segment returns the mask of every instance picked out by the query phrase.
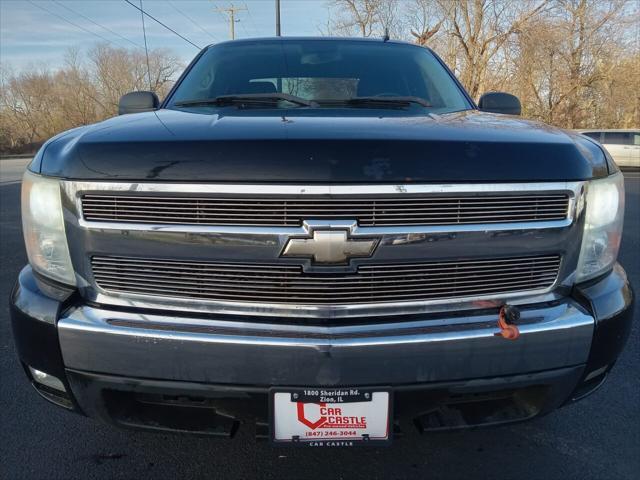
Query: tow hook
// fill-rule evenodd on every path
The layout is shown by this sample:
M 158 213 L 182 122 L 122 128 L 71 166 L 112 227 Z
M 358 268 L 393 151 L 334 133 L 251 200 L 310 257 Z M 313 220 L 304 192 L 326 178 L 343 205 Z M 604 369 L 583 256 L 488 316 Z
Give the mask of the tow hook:
M 500 328 L 500 332 L 495 334 L 497 336 L 501 336 L 506 339 L 511 340 L 516 340 L 520 334 L 518 327 L 513 323 L 520 319 L 520 312 L 517 307 L 509 305 L 503 305 L 500 309 L 498 323 L 498 327 Z

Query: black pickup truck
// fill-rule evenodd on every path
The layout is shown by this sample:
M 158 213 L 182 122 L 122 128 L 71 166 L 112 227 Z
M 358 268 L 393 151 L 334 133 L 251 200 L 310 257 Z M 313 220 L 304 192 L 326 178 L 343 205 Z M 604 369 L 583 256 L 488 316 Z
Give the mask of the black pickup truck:
M 633 294 L 624 271 L 617 261 L 625 199 L 622 174 L 601 146 L 586 137 L 518 117 L 519 99 L 504 93 L 486 93 L 476 105 L 434 51 L 414 45 L 384 40 L 277 38 L 227 42 L 203 49 L 161 104 L 152 92 L 135 92 L 122 97 L 119 117 L 63 133 L 44 144 L 24 175 L 22 195 L 23 229 L 30 264 L 22 270 L 11 298 L 12 326 L 19 356 L 33 387 L 45 398 L 68 409 L 124 427 L 228 436 L 245 427 L 279 445 L 331 446 L 387 443 L 410 427 L 425 432 L 519 421 L 538 416 L 588 395 L 605 381 L 631 330 Z

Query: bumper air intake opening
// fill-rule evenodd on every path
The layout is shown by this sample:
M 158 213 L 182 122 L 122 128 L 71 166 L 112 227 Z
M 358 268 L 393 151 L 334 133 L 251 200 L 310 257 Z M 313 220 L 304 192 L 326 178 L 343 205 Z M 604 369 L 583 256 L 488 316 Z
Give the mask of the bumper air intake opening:
M 40 395 L 47 400 L 55 404 L 70 410 L 74 410 L 74 403 L 63 382 L 60 378 L 30 366 L 23 364 L 28 376 L 31 380 L 31 384 Z
M 573 402 L 583 399 L 598 390 L 603 385 L 606 380 L 611 367 L 612 366 L 606 366 L 593 372 L 584 379 L 576 388 L 572 394 L 570 401 Z
M 60 391 L 50 387 L 36 382 L 32 382 L 33 386 L 39 394 L 47 400 L 57 405 L 65 408 L 69 410 L 73 410 L 74 406 L 73 402 L 71 398 L 66 391 Z
M 239 421 L 232 417 L 219 412 L 212 406 L 212 399 L 185 395 L 145 394 L 140 393 L 105 390 L 103 393 L 108 414 L 113 422 L 124 427 L 157 431 L 165 431 L 232 438 L 239 428 Z
M 414 423 L 420 432 L 435 431 L 503 424 L 525 420 L 534 417 L 540 413 L 548 393 L 548 387 L 542 386 L 535 386 L 519 389 L 503 390 L 484 393 L 475 393 L 453 394 L 442 400 L 438 405 L 415 418 Z

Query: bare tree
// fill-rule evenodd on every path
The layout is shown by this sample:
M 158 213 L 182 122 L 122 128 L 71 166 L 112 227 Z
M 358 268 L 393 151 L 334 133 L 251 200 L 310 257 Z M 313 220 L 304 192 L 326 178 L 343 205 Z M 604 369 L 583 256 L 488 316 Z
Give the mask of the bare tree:
M 88 61 L 84 61 L 79 51 L 74 49 L 68 51 L 62 69 L 51 71 L 45 68 L 24 71 L 16 75 L 3 68 L 0 85 L 0 147 L 3 151 L 19 149 L 21 145 L 37 144 L 63 130 L 95 122 L 116 114 L 120 96 L 132 90 L 153 90 L 161 97 L 165 95 L 172 84 L 173 79 L 182 67 L 176 56 L 165 50 L 154 50 L 148 53 L 151 78 L 151 87 L 148 81 L 146 59 L 143 52 L 112 48 L 105 45 L 98 45 L 89 52 Z
M 103 108 L 98 99 L 99 95 L 90 73 L 82 62 L 80 51 L 76 48 L 72 48 L 67 51 L 65 58 L 65 68 L 59 71 L 56 75 L 56 81 L 58 85 L 60 105 L 64 113 L 65 118 L 74 125 L 84 125 L 95 122 L 99 119 L 98 112 L 100 108 Z M 68 92 L 73 92 L 73 95 L 69 95 Z
M 592 111 L 593 115 L 588 115 L 589 109 L 585 114 L 584 126 L 591 127 L 630 128 L 640 126 L 640 54 L 636 53 L 635 55 L 624 57 L 612 58 L 611 61 L 615 66 L 609 70 L 608 77 L 601 82 L 601 88 L 594 91 L 595 101 L 595 107 Z
M 149 52 L 149 66 L 151 81 L 149 86 L 145 54 L 141 51 L 131 51 L 119 48 L 113 48 L 103 44 L 99 44 L 89 52 L 89 59 L 92 65 L 94 80 L 101 95 L 97 100 L 108 115 L 116 114 L 120 97 L 129 91 L 150 89 L 162 97 L 167 91 L 172 82 L 172 78 L 183 68 L 175 56 L 166 50 L 153 50 Z
M 51 136 L 54 132 L 57 122 L 57 108 L 56 97 L 54 93 L 54 80 L 52 75 L 45 70 L 25 72 L 8 79 L 2 91 L 2 98 L 1 102 L 4 120 L 11 123 L 16 127 L 10 130 L 20 132 L 23 143 L 32 143 L 43 137 Z
M 444 21 L 437 3 L 435 0 L 416 0 L 407 8 L 407 23 L 409 24 L 410 32 L 415 41 L 418 45 L 425 46 L 430 43 L 431 39 L 439 32 Z
M 596 82 L 605 78 L 606 74 L 599 66 L 599 61 L 606 54 L 608 36 L 605 30 L 622 11 L 625 4 L 624 0 L 559 0 L 562 10 L 562 27 L 568 41 L 565 48 L 561 50 L 564 60 L 568 66 L 568 85 L 564 94 L 567 98 L 567 127 L 575 129 L 581 122 L 581 114 L 578 99 L 581 93 L 582 89 L 591 87 Z
M 387 1 L 382 1 L 377 10 L 377 16 L 379 28 L 379 31 L 375 32 L 381 35 L 388 35 L 392 38 L 397 39 L 401 39 L 408 38 L 405 34 L 404 18 L 400 10 L 404 4 L 399 0 L 385 0 Z
M 483 91 L 489 65 L 513 34 L 520 31 L 528 22 L 542 12 L 548 4 L 548 0 L 520 0 L 516 2 L 512 0 L 437 0 L 443 13 L 448 31 L 457 41 L 462 51 L 463 60 L 460 73 L 460 78 L 472 97 L 476 98 Z
M 346 35 L 352 35 L 355 31 L 359 36 L 366 37 L 372 36 L 376 27 L 380 25 L 380 13 L 385 0 L 333 0 L 331 4 L 337 10 L 339 15 L 335 21 L 334 30 Z
M 639 108 L 638 87 L 640 83 L 640 72 L 636 71 L 640 58 L 638 46 L 633 37 L 627 38 L 624 32 L 634 27 L 626 20 L 629 12 L 624 9 L 629 4 L 623 0 L 559 0 L 556 4 L 557 8 L 543 21 L 533 23 L 524 28 L 518 36 L 516 48 L 515 83 L 525 106 L 525 113 L 548 122 L 572 128 L 604 125 L 612 127 L 621 126 L 630 126 Z

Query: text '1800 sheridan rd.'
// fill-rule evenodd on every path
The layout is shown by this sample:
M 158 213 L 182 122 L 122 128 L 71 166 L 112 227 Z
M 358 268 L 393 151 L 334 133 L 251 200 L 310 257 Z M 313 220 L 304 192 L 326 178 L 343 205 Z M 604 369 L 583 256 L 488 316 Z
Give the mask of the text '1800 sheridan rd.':
M 134 92 L 121 98 L 120 116 L 63 133 L 46 142 L 31 163 L 22 184 L 22 218 L 29 263 L 21 272 L 11 297 L 12 326 L 19 357 L 35 390 L 47 400 L 83 415 L 128 428 L 230 437 L 254 421 L 256 433 L 276 446 L 355 446 L 391 444 L 396 433 L 417 428 L 421 433 L 524 421 L 585 397 L 602 385 L 626 342 L 631 327 L 633 295 L 623 268 L 617 263 L 624 209 L 624 177 L 602 146 L 584 136 L 520 118 L 519 99 L 505 93 L 487 92 L 476 105 L 437 55 L 429 49 L 400 42 L 369 39 L 268 38 L 225 42 L 201 50 L 162 103 L 152 92 Z

